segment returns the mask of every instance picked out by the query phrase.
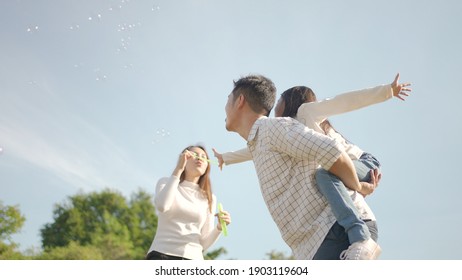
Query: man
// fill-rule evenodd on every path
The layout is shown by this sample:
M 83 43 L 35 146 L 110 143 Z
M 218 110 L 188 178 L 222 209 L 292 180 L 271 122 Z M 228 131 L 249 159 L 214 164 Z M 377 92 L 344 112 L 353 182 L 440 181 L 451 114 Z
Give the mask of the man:
M 334 217 L 325 199 L 317 189 L 314 174 L 319 165 L 341 179 L 347 187 L 359 191 L 363 188 L 375 189 L 376 176 L 371 183 L 359 183 L 352 161 L 334 140 L 310 129 L 292 118 L 267 118 L 275 102 L 276 89 L 271 80 L 261 75 L 250 75 L 240 79 L 234 83 L 234 88 L 229 97 L 225 108 L 226 114 L 226 129 L 237 133 L 246 140 L 255 165 L 263 197 L 273 219 L 277 225 L 285 242 L 292 248 L 295 259 L 312 259 L 321 244 L 335 221 Z M 373 240 L 353 243 L 344 254 L 346 259 L 376 259 L 381 249 Z

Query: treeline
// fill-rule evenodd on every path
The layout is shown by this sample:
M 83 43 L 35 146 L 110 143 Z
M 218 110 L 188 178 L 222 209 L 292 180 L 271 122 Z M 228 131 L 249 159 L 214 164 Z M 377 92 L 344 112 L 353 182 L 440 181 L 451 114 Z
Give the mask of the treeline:
M 127 199 L 117 191 L 106 189 L 100 192 L 81 193 L 71 196 L 63 203 L 55 205 L 53 211 L 53 222 L 44 225 L 40 230 L 41 240 L 41 248 L 38 252 L 33 249 L 22 253 L 18 251 L 19 244 L 12 242 L 11 235 L 20 231 L 25 219 L 17 206 L 4 206 L 0 203 L 0 259 L 76 259 L 83 260 L 88 259 L 97 260 L 102 259 L 111 260 L 134 259 L 142 259 L 150 245 L 157 228 L 157 219 L 153 202 L 153 196 L 144 191 L 140 190 Z
M 157 228 L 157 219 L 152 195 L 143 190 L 138 190 L 128 199 L 118 192 L 110 189 L 106 189 L 100 192 L 81 193 L 71 196 L 63 203 L 55 205 L 53 211 L 53 222 L 45 224 L 40 230 L 41 240 L 41 248 L 31 248 L 22 253 L 19 249 L 19 244 L 13 242 L 11 236 L 20 231 L 26 219 L 20 211 L 19 207 L 4 205 L 0 200 L 0 260 L 20 260 L 24 259 L 45 260 L 142 260 L 150 246 Z M 216 259 L 226 253 L 226 249 L 222 247 L 208 253 L 204 258 L 208 259 Z M 281 253 L 273 251 L 267 254 L 269 259 L 291 259 Z

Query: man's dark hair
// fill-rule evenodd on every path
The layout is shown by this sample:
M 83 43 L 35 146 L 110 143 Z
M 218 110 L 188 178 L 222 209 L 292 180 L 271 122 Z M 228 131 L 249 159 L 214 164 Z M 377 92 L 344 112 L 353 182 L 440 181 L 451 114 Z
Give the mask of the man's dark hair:
M 249 105 L 254 112 L 268 116 L 270 113 L 274 105 L 276 96 L 276 88 L 274 84 L 270 79 L 265 77 L 261 75 L 248 75 L 234 82 L 233 96 L 235 101 L 238 96 L 242 94 L 247 101 Z

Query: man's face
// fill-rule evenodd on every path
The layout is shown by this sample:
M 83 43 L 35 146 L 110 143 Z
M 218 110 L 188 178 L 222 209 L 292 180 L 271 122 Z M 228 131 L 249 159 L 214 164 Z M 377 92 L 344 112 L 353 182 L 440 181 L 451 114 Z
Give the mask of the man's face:
M 226 120 L 225 118 L 226 125 L 226 129 L 229 131 L 234 131 L 233 128 L 233 126 L 235 122 L 235 109 L 234 107 L 235 103 L 233 93 L 228 94 L 228 98 L 227 102 L 225 106 Z

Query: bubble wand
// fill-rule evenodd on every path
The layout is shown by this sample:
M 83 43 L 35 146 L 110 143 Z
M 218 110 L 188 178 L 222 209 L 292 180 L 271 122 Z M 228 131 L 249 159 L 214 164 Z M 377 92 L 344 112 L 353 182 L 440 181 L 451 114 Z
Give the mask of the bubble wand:
M 218 207 L 219 215 L 218 213 L 219 220 L 221 224 L 222 231 L 224 236 L 227 236 L 228 234 L 226 222 L 222 219 L 221 218 L 221 213 L 223 210 L 222 204 L 220 203 L 218 203 Z
M 219 163 L 216 161 L 203 157 L 199 156 L 197 153 L 187 150 L 186 150 L 190 155 L 196 159 L 197 159 L 218 165 Z

